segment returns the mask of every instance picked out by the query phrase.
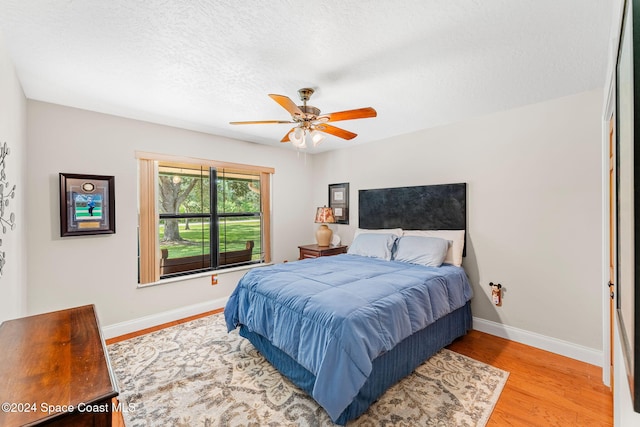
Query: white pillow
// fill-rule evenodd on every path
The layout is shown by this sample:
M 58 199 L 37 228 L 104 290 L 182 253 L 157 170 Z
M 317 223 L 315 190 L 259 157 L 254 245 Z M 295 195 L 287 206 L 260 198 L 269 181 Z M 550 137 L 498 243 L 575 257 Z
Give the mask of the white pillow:
M 436 237 L 451 241 L 453 242 L 449 249 L 443 263 L 452 264 L 456 266 L 461 266 L 465 239 L 465 230 L 404 230 L 403 235 L 406 236 L 417 236 Z
M 403 236 L 397 240 L 397 248 L 394 256 L 394 260 L 404 262 L 434 267 L 440 267 L 445 259 L 449 248 L 452 242 L 441 238 L 421 236 Z
M 402 228 L 384 229 L 365 229 L 357 228 L 354 234 L 354 240 L 359 234 L 369 233 L 386 234 L 390 234 L 394 235 L 398 237 L 402 236 L 403 232 Z
M 387 233 L 360 233 L 354 240 L 348 249 L 347 254 L 378 258 L 383 259 L 388 261 L 391 260 L 393 246 L 397 238 L 395 235 Z

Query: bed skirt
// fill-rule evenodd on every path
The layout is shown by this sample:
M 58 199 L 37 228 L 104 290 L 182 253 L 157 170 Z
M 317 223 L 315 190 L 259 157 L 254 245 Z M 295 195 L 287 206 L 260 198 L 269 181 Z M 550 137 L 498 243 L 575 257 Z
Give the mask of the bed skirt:
M 378 356 L 373 362 L 373 366 L 371 374 L 354 399 L 335 422 L 341 425 L 360 416 L 390 387 L 411 373 L 422 363 L 442 348 L 448 345 L 457 338 L 466 334 L 472 328 L 472 316 L 469 301 L 466 305 L 456 310 L 402 341 L 391 350 Z M 313 374 L 304 368 L 288 355 L 272 345 L 267 339 L 260 335 L 252 332 L 242 325 L 239 333 L 253 344 L 273 366 L 308 394 L 312 394 L 315 378 Z

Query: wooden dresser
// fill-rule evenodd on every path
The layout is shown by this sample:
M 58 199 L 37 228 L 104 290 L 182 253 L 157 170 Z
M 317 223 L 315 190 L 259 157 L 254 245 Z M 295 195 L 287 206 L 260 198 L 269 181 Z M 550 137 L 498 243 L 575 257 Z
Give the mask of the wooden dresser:
M 325 256 L 329 256 L 347 253 L 347 246 L 343 245 L 333 246 L 335 245 L 327 246 L 320 246 L 316 244 L 307 245 L 299 246 L 299 252 L 300 250 L 299 258 L 300 260 L 308 258 L 315 258 Z
M 118 395 L 117 383 L 113 374 L 93 304 L 69 309 L 6 321 L 0 325 L 0 402 L 0 426 L 42 425 L 55 426 L 112 426 L 112 398 Z

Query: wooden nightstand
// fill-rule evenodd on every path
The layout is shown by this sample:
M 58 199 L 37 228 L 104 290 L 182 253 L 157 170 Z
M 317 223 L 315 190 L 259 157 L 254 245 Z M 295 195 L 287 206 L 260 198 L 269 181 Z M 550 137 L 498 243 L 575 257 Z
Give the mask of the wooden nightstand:
M 309 245 L 305 245 L 299 246 L 300 253 L 299 258 L 300 260 L 310 258 L 314 258 L 326 256 L 330 256 L 334 255 L 347 253 L 348 246 L 344 245 L 340 245 L 336 246 L 332 245 L 328 246 L 320 246 L 316 244 Z

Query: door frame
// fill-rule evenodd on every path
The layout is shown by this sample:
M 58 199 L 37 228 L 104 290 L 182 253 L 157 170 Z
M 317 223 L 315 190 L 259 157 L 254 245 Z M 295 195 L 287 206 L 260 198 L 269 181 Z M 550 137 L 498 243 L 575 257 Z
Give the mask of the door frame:
M 610 279 L 610 258 L 616 255 L 611 253 L 611 248 L 615 248 L 615 244 L 610 241 L 611 222 L 615 217 L 611 219 L 610 205 L 611 197 L 615 197 L 615 192 L 611 195 L 610 178 L 610 161 L 609 157 L 610 143 L 610 137 L 613 137 L 615 142 L 615 116 L 614 115 L 616 102 L 615 95 L 615 72 L 610 79 L 602 120 L 602 271 L 602 346 L 603 350 L 602 377 L 603 383 L 613 389 L 614 363 L 613 353 L 615 348 L 614 343 L 615 303 L 613 307 L 613 313 L 610 295 L 611 291 L 607 285 Z M 610 127 L 613 120 L 613 135 L 610 134 Z M 618 293 L 614 280 L 613 292 Z M 615 143 L 612 147 L 615 151 Z
M 608 190 L 608 205 L 607 209 L 609 217 L 608 220 L 607 246 L 608 258 L 607 272 L 608 286 L 608 333 L 609 337 L 608 344 L 609 348 L 608 355 L 609 360 L 607 364 L 609 371 L 609 387 L 613 389 L 614 381 L 614 336 L 616 308 L 617 284 L 617 256 L 616 252 L 617 244 L 617 225 L 616 220 L 617 216 L 616 157 L 616 118 L 612 115 L 608 124 L 608 148 L 607 152 Z M 606 345 L 604 349 L 606 352 Z

